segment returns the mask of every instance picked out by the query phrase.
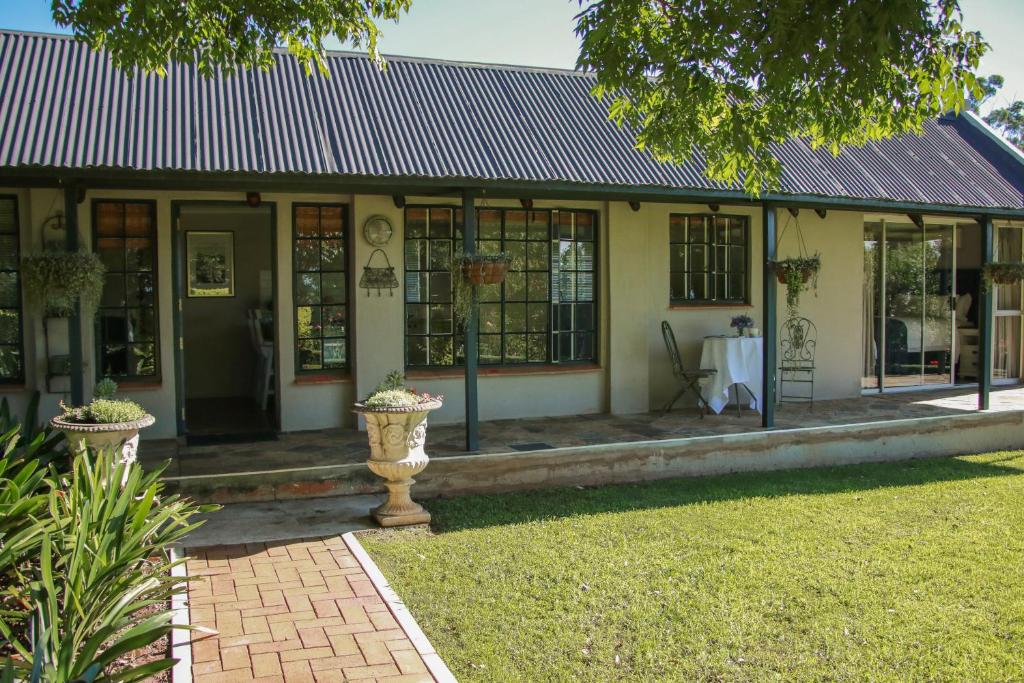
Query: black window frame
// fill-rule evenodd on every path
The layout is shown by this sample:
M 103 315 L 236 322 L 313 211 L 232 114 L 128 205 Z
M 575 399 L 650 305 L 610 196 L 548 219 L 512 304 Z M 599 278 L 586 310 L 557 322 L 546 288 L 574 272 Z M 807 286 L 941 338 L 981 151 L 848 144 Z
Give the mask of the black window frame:
M 483 354 L 487 338 L 500 337 L 497 361 L 489 362 L 482 357 L 478 358 L 479 367 L 534 367 L 600 364 L 600 277 L 599 272 L 600 212 L 595 209 L 494 207 L 477 206 L 477 241 L 479 253 L 507 252 L 513 257 L 505 281 L 496 289 L 483 290 L 497 292 L 498 296 L 480 301 L 480 307 L 497 305 L 499 332 L 478 329 L 478 350 Z M 462 207 L 448 204 L 408 204 L 403 213 L 404 365 L 409 370 L 439 370 L 464 368 L 462 334 L 453 319 L 449 332 L 432 332 L 432 306 L 452 306 L 450 297 L 432 298 L 432 276 L 440 281 L 451 277 L 448 267 L 450 255 L 461 251 Z M 563 271 L 556 267 L 556 248 L 563 241 L 558 232 L 560 216 L 570 215 L 574 231 L 577 213 L 590 216 L 591 239 L 583 241 L 591 245 L 590 270 L 575 268 L 570 271 L 574 284 L 579 281 L 579 272 L 591 275 L 591 300 L 560 301 L 559 279 Z M 592 306 L 592 322 L 589 330 L 560 329 L 558 315 L 562 306 Z M 554 345 L 561 335 L 573 335 L 579 333 L 586 335 L 592 344 L 587 358 L 562 358 Z M 451 215 L 448 236 L 431 235 L 432 211 L 446 211 Z M 433 362 L 431 355 L 434 339 L 450 340 L 442 350 L 450 348 L 451 364 Z M 410 332 L 411 306 L 425 306 L 426 329 L 422 332 Z M 508 307 L 524 306 L 523 330 L 509 330 Z M 424 234 L 410 236 L 409 213 L 424 210 Z M 411 363 L 410 341 L 425 339 L 423 350 L 427 363 Z M 531 327 L 531 308 L 544 305 L 546 325 L 543 331 Z M 498 212 L 497 235 L 487 233 L 480 212 Z M 522 237 L 511 235 L 509 215 L 524 213 Z M 530 247 L 544 244 L 545 269 L 536 268 L 536 258 L 530 259 Z M 534 220 L 539 214 L 547 217 L 544 237 L 531 236 L 531 229 L 542 223 Z M 535 283 L 540 275 L 546 287 L 543 298 L 530 288 L 531 274 Z M 523 352 L 512 355 L 509 342 L 518 337 L 525 341 Z M 522 297 L 509 298 L 518 274 L 522 274 Z M 438 249 L 439 257 L 432 262 L 433 242 L 447 243 L 447 249 Z M 544 337 L 544 357 L 539 359 L 537 338 Z M 423 268 L 409 268 L 411 258 L 427 266 Z M 421 291 L 425 281 L 427 292 L 412 299 L 411 293 Z M 410 249 L 410 242 L 424 242 L 424 247 Z M 516 257 L 519 250 L 524 252 L 522 262 Z M 575 326 L 576 314 L 571 312 L 571 324 Z M 576 345 L 573 340 L 569 354 L 574 354 Z M 577 241 L 573 236 L 573 250 L 575 255 Z M 481 324 L 487 316 L 480 314 Z
M 675 212 L 669 214 L 669 305 L 680 307 L 749 306 L 751 302 L 751 272 L 752 254 L 750 217 L 742 214 L 691 212 Z M 730 276 L 734 273 L 730 254 L 726 253 L 724 269 L 720 267 L 719 260 L 723 249 L 729 252 L 737 248 L 743 248 L 742 260 L 743 272 L 741 278 L 743 292 L 741 297 L 729 296 L 735 285 Z M 693 219 L 701 219 L 704 223 L 704 239 L 698 240 L 691 239 L 689 222 Z M 704 292 L 702 296 L 688 297 L 689 292 L 694 291 L 692 277 L 695 273 L 704 276 Z M 692 268 L 693 251 L 695 247 L 703 248 L 705 255 L 705 269 Z M 742 222 L 742 244 L 732 240 L 732 221 Z M 718 219 L 730 221 L 725 229 L 726 241 L 718 240 Z M 684 297 L 677 294 L 675 284 L 679 276 L 683 278 Z M 674 222 L 679 219 L 684 221 L 681 240 Z M 719 288 L 723 284 L 726 291 L 726 296 L 719 296 Z M 677 255 L 681 249 L 683 268 L 677 267 L 681 259 Z
M 292 288 L 293 340 L 294 366 L 295 376 L 337 375 L 346 376 L 352 371 L 352 329 L 353 325 L 351 276 L 352 268 L 352 223 L 351 206 L 343 202 L 316 202 L 298 201 L 291 204 Z M 304 208 L 315 208 L 319 210 L 326 208 L 339 209 L 342 222 L 342 234 L 340 240 L 344 250 L 342 261 L 343 270 L 323 270 L 323 242 L 333 240 L 323 236 L 322 229 L 319 225 L 317 238 L 300 237 L 298 231 L 298 211 Z M 316 307 L 321 309 L 321 316 L 325 307 L 345 307 L 345 333 L 341 336 L 334 335 L 324 336 L 323 317 L 319 326 L 320 334 L 315 337 L 300 337 L 299 326 L 299 308 Z M 344 303 L 324 303 L 322 282 L 324 273 L 332 274 L 343 273 Z M 299 240 L 316 240 L 319 244 L 320 267 L 316 270 L 300 270 Z M 319 304 L 300 302 L 298 282 L 301 275 L 317 273 L 320 279 Z M 340 339 L 344 341 L 344 364 L 325 368 L 323 360 L 325 340 Z M 320 368 L 303 368 L 302 357 L 302 340 L 320 340 Z M 322 221 L 322 213 L 318 213 L 318 220 Z
M 141 375 L 107 373 L 103 365 L 105 330 L 103 324 L 102 312 L 107 309 L 123 310 L 127 321 L 128 310 L 148 308 L 144 306 L 131 306 L 128 302 L 126 281 L 124 303 L 119 306 L 104 306 L 102 296 L 96 312 L 95 337 L 96 379 L 109 376 L 124 385 L 162 383 L 162 374 L 160 324 L 158 216 L 156 200 L 133 198 L 104 197 L 92 199 L 91 216 L 92 247 L 95 254 L 100 255 L 99 243 L 100 239 L 122 239 L 125 243 L 123 247 L 125 269 L 119 272 L 125 276 L 132 275 L 149 274 L 152 279 L 152 302 L 151 306 L 153 313 L 153 373 Z M 150 221 L 150 231 L 148 237 L 151 247 L 151 271 L 128 270 L 127 257 L 128 253 L 127 246 L 128 236 L 127 227 L 123 225 L 122 237 L 101 236 L 98 229 L 99 223 L 98 218 L 99 208 L 101 204 L 142 205 L 149 207 Z M 122 207 L 122 222 L 127 213 Z
M 16 348 L 19 361 L 19 370 L 17 375 L 6 377 L 0 376 L 0 385 L 24 385 L 26 378 L 26 365 L 24 335 L 24 307 L 23 286 L 21 272 L 21 232 L 19 196 L 15 194 L 0 194 L 0 201 L 11 201 L 13 205 L 13 220 L 14 226 L 13 235 L 15 243 L 14 264 L 14 269 L 0 267 L 0 273 L 14 273 L 17 307 L 1 306 L 0 310 L 16 310 L 18 322 L 16 343 L 6 343 L 0 344 L 0 348 L 11 347 Z

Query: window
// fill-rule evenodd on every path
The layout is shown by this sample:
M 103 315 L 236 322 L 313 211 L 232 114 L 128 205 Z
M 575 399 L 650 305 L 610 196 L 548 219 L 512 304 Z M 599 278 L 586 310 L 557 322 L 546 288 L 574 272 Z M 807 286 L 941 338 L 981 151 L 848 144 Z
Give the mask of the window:
M 503 285 L 479 289 L 479 364 L 508 365 L 596 360 L 595 255 L 597 217 L 594 212 L 479 208 L 477 250 L 483 254 L 505 253 L 512 259 Z M 449 207 L 409 207 L 406 211 L 405 237 L 406 363 L 407 367 L 456 366 L 464 363 L 464 335 L 453 323 L 451 257 L 462 249 L 462 210 Z
M 156 236 L 155 203 L 147 201 L 94 201 L 94 249 L 106 267 L 105 283 L 97 317 L 99 361 L 97 367 L 98 375 L 126 379 L 159 378 L 155 281 L 156 259 Z
M 18 383 L 24 381 L 24 369 L 22 343 L 22 315 L 19 265 L 20 267 L 19 223 L 16 198 L 12 196 L 0 196 L 0 383 Z
M 747 217 L 710 214 L 672 214 L 670 218 L 670 302 L 682 304 L 749 304 L 748 270 L 749 256 L 749 226 Z
M 303 372 L 346 369 L 348 365 L 347 250 L 347 206 L 334 204 L 296 204 L 293 208 L 294 265 L 295 275 L 294 292 L 298 371 Z

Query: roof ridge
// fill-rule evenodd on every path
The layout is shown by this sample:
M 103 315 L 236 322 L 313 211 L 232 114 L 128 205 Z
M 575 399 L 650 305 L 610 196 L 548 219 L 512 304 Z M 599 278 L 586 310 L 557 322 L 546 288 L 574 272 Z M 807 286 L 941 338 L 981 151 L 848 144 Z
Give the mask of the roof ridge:
M 409 55 L 380 53 L 387 62 L 435 64 L 447 66 L 523 72 L 545 73 L 587 78 L 595 78 L 595 72 L 555 67 L 547 67 L 455 59 L 446 59 Z M 55 33 L 6 28 L 0 27 L 0 34 L 77 41 L 76 37 L 69 33 Z M 367 53 L 356 50 L 328 49 L 324 53 L 330 58 L 342 58 L 347 59 L 368 57 Z M 273 53 L 285 56 L 292 56 L 285 47 L 280 46 L 273 49 Z

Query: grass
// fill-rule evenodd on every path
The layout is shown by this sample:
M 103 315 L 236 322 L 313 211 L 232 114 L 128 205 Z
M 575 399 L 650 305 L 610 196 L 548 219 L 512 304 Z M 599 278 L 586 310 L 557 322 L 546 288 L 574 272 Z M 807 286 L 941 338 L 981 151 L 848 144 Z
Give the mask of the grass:
M 1024 680 L 1024 451 L 934 460 L 730 476 L 629 485 L 458 498 L 431 502 L 434 530 L 372 533 L 361 539 L 457 678 L 464 681 L 759 680 L 926 681 Z

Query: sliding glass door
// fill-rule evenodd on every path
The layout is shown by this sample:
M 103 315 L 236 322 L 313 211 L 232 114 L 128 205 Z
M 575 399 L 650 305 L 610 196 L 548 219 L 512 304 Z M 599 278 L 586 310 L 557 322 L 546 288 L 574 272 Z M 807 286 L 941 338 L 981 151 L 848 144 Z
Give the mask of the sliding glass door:
M 1022 284 L 995 285 L 995 314 L 993 356 L 993 380 L 1015 381 L 1021 379 Z M 996 226 L 996 259 L 1001 262 L 1020 262 L 1024 257 L 1024 242 L 1021 228 L 1016 226 Z
M 956 270 L 955 231 L 953 225 L 880 220 L 866 222 L 864 230 L 864 370 L 862 386 L 866 388 L 887 388 L 952 384 L 955 355 L 953 303 L 956 289 Z

